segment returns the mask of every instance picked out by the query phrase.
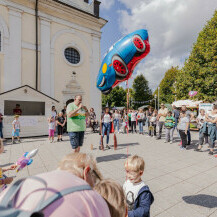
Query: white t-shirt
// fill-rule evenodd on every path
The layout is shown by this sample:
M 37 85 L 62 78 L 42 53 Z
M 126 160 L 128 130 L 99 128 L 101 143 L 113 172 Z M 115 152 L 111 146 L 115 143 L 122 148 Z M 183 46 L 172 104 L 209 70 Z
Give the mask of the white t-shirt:
M 18 120 L 14 120 L 12 123 L 12 125 L 15 125 L 15 130 L 20 129 L 20 122 Z
M 57 114 L 55 111 L 51 111 L 51 116 L 55 119 L 57 115 Z
M 140 120 L 143 120 L 145 116 L 144 117 L 144 113 L 138 113 L 137 117 L 139 121 Z
M 164 115 L 166 116 L 161 116 L 159 119 L 160 122 L 165 122 L 167 113 L 168 113 L 168 109 L 166 108 L 162 109 L 159 109 L 158 114 Z
M 131 121 L 136 121 L 136 117 L 137 113 L 135 112 L 133 113 L 131 113 Z
M 114 119 L 115 119 L 119 120 L 120 118 L 120 114 L 116 113 L 114 113 Z
M 56 122 L 55 121 L 53 122 L 48 123 L 49 128 L 50 130 L 54 130 L 55 128 Z
M 205 122 L 205 114 L 203 117 L 200 113 L 197 118 L 199 121 L 198 126 L 199 124 L 200 129 L 202 127 L 204 122 Z
M 211 110 L 209 113 L 208 111 L 208 117 L 213 120 L 217 117 L 217 114 L 211 114 Z M 208 124 L 214 124 L 212 122 L 208 122 Z
M 104 114 L 103 121 L 102 119 L 103 123 L 110 123 L 111 121 L 111 116 L 108 114 Z
M 145 186 L 145 183 L 142 181 L 138 183 L 133 183 L 128 180 L 124 182 L 123 189 L 125 193 L 128 206 L 129 209 L 133 209 L 134 204 L 136 199 L 138 196 L 138 194 L 141 188 Z

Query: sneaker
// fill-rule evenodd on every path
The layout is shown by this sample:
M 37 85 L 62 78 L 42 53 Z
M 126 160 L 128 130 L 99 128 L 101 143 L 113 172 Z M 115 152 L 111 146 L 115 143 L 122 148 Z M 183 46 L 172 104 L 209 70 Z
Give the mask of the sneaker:
M 21 143 L 21 140 L 19 138 L 18 142 Z
M 164 143 L 167 143 L 167 141 L 164 141 Z
M 60 142 L 60 139 L 57 139 L 57 142 Z
M 112 148 L 108 145 L 106 145 L 107 150 L 108 149 L 110 149 Z
M 63 141 L 62 137 L 60 140 Z
M 16 142 L 14 141 L 12 141 L 12 144 L 16 144 Z
M 161 138 L 162 137 L 157 137 L 156 140 L 160 140 Z
M 213 152 L 211 151 L 210 150 L 208 154 L 210 155 L 213 155 Z
M 170 141 L 170 145 L 171 144 L 174 142 Z
M 50 142 L 51 143 L 52 143 L 51 139 Z
M 186 148 L 181 146 L 180 149 L 182 150 L 186 150 Z

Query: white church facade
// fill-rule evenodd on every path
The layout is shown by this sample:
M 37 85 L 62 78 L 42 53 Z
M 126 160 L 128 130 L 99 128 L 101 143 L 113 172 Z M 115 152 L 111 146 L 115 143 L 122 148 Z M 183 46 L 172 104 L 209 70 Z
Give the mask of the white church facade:
M 89 107 L 93 107 L 99 117 L 101 110 L 101 93 L 97 90 L 95 85 L 98 72 L 100 65 L 100 50 L 101 28 L 105 25 L 107 21 L 99 17 L 100 2 L 96 0 L 90 2 L 87 0 L 0 0 L 0 107 L 1 113 L 5 114 L 4 127 L 11 128 L 10 121 L 7 121 L 7 116 L 12 116 L 12 107 L 19 103 L 23 112 L 22 116 L 32 121 L 24 121 L 28 125 L 32 122 L 36 123 L 36 119 L 46 119 L 49 114 L 49 109 L 51 105 L 55 105 L 58 111 L 62 109 L 66 102 L 77 94 L 83 95 L 83 103 Z M 43 111 L 37 113 L 32 103 L 44 103 Z M 27 100 L 32 108 L 32 112 L 25 107 Z M 9 131 L 5 128 L 4 131 Z M 41 133 L 36 134 L 41 136 Z

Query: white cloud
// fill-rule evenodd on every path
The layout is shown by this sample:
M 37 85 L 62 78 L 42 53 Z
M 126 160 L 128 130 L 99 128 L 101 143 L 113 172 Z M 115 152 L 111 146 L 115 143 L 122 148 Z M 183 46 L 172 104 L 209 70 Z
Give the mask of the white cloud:
M 211 18 L 217 8 L 217 0 L 137 0 L 117 0 L 123 4 L 124 4 L 127 10 L 120 10 L 120 28 L 124 35 L 137 29 L 146 28 L 149 32 L 149 39 L 151 46 L 151 51 L 147 58 L 135 69 L 137 74 L 143 73 L 149 81 L 152 88 L 155 89 L 163 77 L 166 70 L 173 66 L 179 65 L 180 67 L 183 63 L 183 60 L 188 57 L 194 42 L 195 42 L 199 32 L 201 31 L 207 20 Z
M 101 4 L 101 6 L 100 4 L 101 9 L 109 10 L 113 5 L 115 1 L 116 0 L 100 0 Z

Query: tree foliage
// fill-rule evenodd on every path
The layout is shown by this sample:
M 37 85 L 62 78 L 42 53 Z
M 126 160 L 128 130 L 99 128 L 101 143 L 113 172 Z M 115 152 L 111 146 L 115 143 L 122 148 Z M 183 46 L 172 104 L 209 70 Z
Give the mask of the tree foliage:
M 199 100 L 203 100 L 212 102 L 212 101 L 216 100 L 217 92 L 217 11 L 215 11 L 214 15 L 211 20 L 207 22 L 207 23 L 201 32 L 200 32 L 196 42 L 193 46 L 193 48 L 188 60 L 186 61 L 183 68 L 178 72 L 177 77 L 177 95 L 179 99 L 185 99 L 189 97 L 188 95 L 189 91 L 198 91 L 198 94 L 194 97 Z
M 132 87 L 133 91 L 132 98 L 133 96 L 133 100 L 138 102 L 147 101 L 153 98 L 152 96 L 152 92 L 150 88 L 149 87 L 148 82 L 145 77 L 144 75 L 139 75 L 134 79 Z M 136 108 L 142 105 L 136 104 L 135 103 L 134 108 Z
M 105 95 L 102 94 L 102 107 L 106 107 L 106 106 L 108 102 L 109 107 L 121 107 L 125 106 L 126 108 L 126 101 L 127 101 L 126 97 L 127 91 L 122 87 L 118 86 L 114 88 L 113 89 L 110 93 L 111 94 Z
M 175 94 L 176 86 L 177 86 L 175 82 L 176 81 L 176 77 L 179 71 L 178 67 L 172 67 L 168 70 L 167 70 L 165 74 L 163 79 L 162 79 L 160 84 L 159 87 L 160 87 L 159 94 L 160 102 L 169 103 L 171 103 L 176 100 L 175 99 L 176 92 Z M 158 95 L 158 90 L 156 89 L 154 93 L 154 94 Z

